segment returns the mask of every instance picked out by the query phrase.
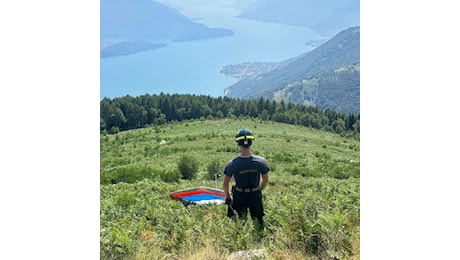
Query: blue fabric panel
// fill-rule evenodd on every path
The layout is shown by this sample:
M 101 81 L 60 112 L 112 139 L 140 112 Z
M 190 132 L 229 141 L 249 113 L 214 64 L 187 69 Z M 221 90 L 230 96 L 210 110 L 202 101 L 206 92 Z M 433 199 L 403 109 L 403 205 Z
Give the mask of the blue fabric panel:
M 225 198 L 224 197 L 211 194 L 198 194 L 196 195 L 188 196 L 181 198 L 188 201 L 194 201 L 211 200 L 219 199 L 221 200 L 225 200 Z

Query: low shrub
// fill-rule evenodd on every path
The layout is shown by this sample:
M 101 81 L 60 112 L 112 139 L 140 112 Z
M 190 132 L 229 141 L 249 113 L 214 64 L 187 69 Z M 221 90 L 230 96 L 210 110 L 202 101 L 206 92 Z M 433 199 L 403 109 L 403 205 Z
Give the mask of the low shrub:
M 161 180 L 165 182 L 178 182 L 181 177 L 182 177 L 181 173 L 177 170 L 172 170 L 174 171 L 167 171 L 169 172 L 164 171 L 160 173 L 159 174 Z
M 209 163 L 207 167 L 207 174 L 208 179 L 214 180 L 216 174 L 220 174 L 223 173 L 224 167 L 222 162 L 218 160 L 214 160 Z
M 152 179 L 155 177 L 151 168 L 147 166 L 129 166 L 127 167 L 117 168 L 109 172 L 105 172 L 101 173 L 100 178 L 100 184 L 104 185 L 107 184 L 115 184 L 121 182 L 130 183 L 134 183 L 141 180 L 146 178 L 148 179 Z
M 181 174 L 182 174 L 182 178 L 185 179 L 191 180 L 195 178 L 197 174 L 199 165 L 199 163 L 197 159 L 189 155 L 184 155 L 180 157 L 178 164 L 178 169 Z

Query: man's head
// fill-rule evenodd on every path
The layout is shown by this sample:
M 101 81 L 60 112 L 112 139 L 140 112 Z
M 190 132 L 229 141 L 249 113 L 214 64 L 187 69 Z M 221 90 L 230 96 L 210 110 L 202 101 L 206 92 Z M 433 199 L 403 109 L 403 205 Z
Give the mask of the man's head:
M 252 133 L 249 129 L 243 128 L 239 130 L 239 131 L 235 136 L 235 140 L 237 143 L 237 144 L 242 146 L 246 148 L 250 146 L 251 146 L 252 142 L 254 139 L 254 137 Z

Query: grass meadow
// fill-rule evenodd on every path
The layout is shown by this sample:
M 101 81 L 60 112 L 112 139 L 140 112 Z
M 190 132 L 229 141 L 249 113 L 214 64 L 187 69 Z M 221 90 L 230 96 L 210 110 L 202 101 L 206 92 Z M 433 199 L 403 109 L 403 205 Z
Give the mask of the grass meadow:
M 254 119 L 196 120 L 126 131 L 111 135 L 100 135 L 100 259 L 225 259 L 234 252 L 242 250 L 264 249 L 268 259 L 359 259 L 360 230 L 360 144 L 358 140 L 311 128 Z M 234 220 L 226 217 L 227 205 L 185 205 L 169 198 L 169 193 L 181 189 L 203 186 L 222 189 L 222 176 L 217 182 L 212 178 L 215 172 L 222 172 L 226 163 L 239 154 L 233 137 L 241 127 L 249 128 L 256 136 L 251 152 L 266 158 L 271 169 L 269 173 L 269 186 L 263 192 L 266 228 L 261 232 L 256 231 L 251 221 Z M 198 164 L 197 174 L 191 179 L 182 179 L 177 166 L 184 155 Z

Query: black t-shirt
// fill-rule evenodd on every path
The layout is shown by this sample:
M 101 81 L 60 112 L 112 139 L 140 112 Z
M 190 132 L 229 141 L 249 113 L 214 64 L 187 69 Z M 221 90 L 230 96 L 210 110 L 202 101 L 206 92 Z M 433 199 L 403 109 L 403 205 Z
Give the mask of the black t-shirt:
M 225 168 L 224 173 L 226 176 L 230 177 L 234 176 L 237 187 L 242 188 L 254 188 L 259 186 L 260 182 L 260 175 L 268 173 L 270 169 L 265 159 L 260 156 L 253 155 L 249 157 L 243 157 L 239 156 L 235 158 L 228 162 Z

